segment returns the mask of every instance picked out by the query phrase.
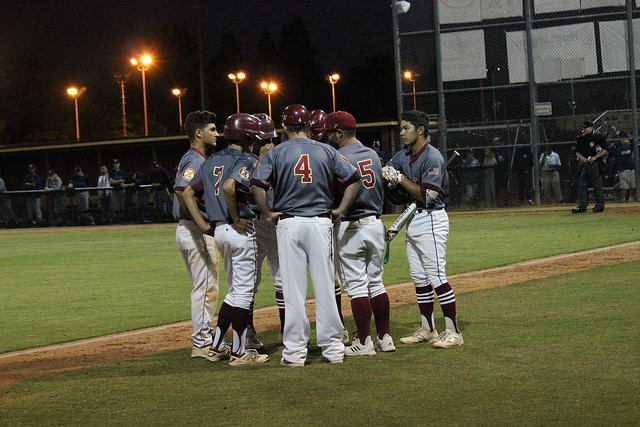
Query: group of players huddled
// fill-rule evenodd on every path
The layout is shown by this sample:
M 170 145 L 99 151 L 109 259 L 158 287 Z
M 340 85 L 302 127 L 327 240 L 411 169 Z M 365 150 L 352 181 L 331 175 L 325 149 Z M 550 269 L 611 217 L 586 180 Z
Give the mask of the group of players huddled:
M 253 327 L 253 306 L 265 258 L 271 272 L 280 319 L 280 342 L 285 346 L 279 363 L 291 367 L 305 366 L 311 326 L 306 312 L 307 268 L 312 281 L 316 307 L 316 340 L 326 363 L 342 363 L 345 356 L 369 356 L 396 350 L 390 331 L 390 303 L 383 281 L 384 227 L 381 220 L 384 185 L 402 187 L 419 206 L 406 228 L 407 254 L 422 321 L 417 331 L 399 341 L 408 344 L 428 342 L 439 348 L 450 348 L 464 343 L 457 325 L 455 296 L 446 278 L 445 259 L 449 222 L 444 206 L 444 161 L 440 152 L 429 144 L 427 115 L 415 110 L 403 113 L 400 136 L 406 146 L 383 169 L 377 153 L 356 139 L 356 121 L 349 112 L 340 111 L 328 114 L 296 104 L 288 106 L 282 114 L 280 139 L 269 115 L 240 113 L 229 116 L 223 126 L 227 147 L 206 157 L 207 148 L 217 145 L 216 114 L 206 111 L 194 111 L 186 117 L 184 127 L 191 146 L 179 163 L 175 184 L 173 214 L 178 221 L 176 241 L 192 281 L 191 305 L 193 331 L 191 356 L 215 362 L 228 359 L 230 367 L 266 363 L 270 357 L 257 351 L 264 348 Z M 351 343 L 342 318 L 340 284 L 351 299 L 351 307 L 357 330 Z M 218 298 L 219 257 L 224 265 L 229 287 L 213 325 Z M 437 295 L 445 318 L 446 330 L 438 335 L 433 319 L 434 291 Z M 370 334 L 372 313 L 376 328 L 375 343 Z M 231 345 L 224 340 L 230 326 L 232 330 Z

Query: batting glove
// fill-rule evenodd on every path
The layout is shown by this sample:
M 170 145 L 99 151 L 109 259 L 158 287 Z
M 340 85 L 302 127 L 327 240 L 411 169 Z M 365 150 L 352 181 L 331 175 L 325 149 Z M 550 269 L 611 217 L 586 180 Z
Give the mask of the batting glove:
M 393 188 L 401 182 L 403 175 L 397 170 L 391 166 L 385 166 L 382 171 L 383 178 L 389 182 L 389 186 Z

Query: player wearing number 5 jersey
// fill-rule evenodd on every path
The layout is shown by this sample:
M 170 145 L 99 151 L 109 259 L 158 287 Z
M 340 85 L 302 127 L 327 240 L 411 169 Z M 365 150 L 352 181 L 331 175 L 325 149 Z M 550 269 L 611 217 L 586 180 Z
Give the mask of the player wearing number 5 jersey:
M 247 202 L 250 192 L 251 164 L 242 150 L 253 144 L 259 132 L 259 119 L 249 114 L 239 113 L 229 117 L 225 123 L 224 134 L 229 146 L 211 156 L 201 167 L 183 193 L 186 205 L 194 221 L 205 234 L 214 233 L 216 244 L 223 258 L 229 286 L 228 291 L 221 306 L 208 360 L 217 361 L 230 356 L 229 366 L 238 366 L 262 363 L 268 361 L 268 356 L 259 354 L 254 350 L 245 349 L 246 335 L 255 282 L 256 257 L 255 252 L 255 234 L 252 223 L 254 215 Z M 204 197 L 208 221 L 204 220 L 196 206 L 193 194 L 201 187 L 204 191 Z M 233 333 L 233 340 L 230 352 L 223 338 L 231 325 Z
M 428 117 L 424 112 L 413 110 L 402 113 L 400 136 L 406 148 L 395 155 L 383 170 L 383 175 L 391 186 L 399 185 L 404 189 L 417 201 L 418 207 L 414 216 L 407 225 L 405 242 L 411 277 L 416 288 L 417 300 L 423 323 L 413 335 L 399 340 L 404 343 L 432 342 L 435 347 L 448 348 L 463 344 L 463 339 L 457 325 L 455 294 L 448 282 L 445 271 L 446 259 L 446 246 L 449 230 L 449 219 L 444 207 L 445 182 L 444 159 L 440 152 L 428 142 Z M 446 331 L 438 335 L 433 321 L 434 291 L 437 295 L 445 320 Z
M 309 111 L 303 106 L 295 104 L 284 109 L 282 125 L 289 139 L 266 152 L 252 176 L 253 193 L 262 213 L 272 225 L 277 223 L 276 231 L 285 305 L 285 321 L 281 364 L 292 367 L 303 366 L 307 357 L 307 345 L 310 334 L 310 325 L 305 309 L 307 290 L 307 262 L 316 300 L 316 322 L 317 342 L 325 359 L 332 363 L 342 363 L 344 355 L 344 345 L 342 341 L 342 326 L 334 298 L 333 232 L 332 217 L 339 220 L 355 197 L 360 183 L 360 176 L 356 169 L 333 148 L 328 145 L 307 139 L 310 117 Z M 340 207 L 333 209 L 333 186 L 335 178 L 347 186 Z M 266 191 L 270 186 L 275 189 L 273 212 L 267 203 Z
M 383 351 L 395 351 L 395 346 L 390 335 L 389 324 L 390 303 L 382 279 L 383 272 L 384 228 L 380 218 L 383 202 L 383 187 L 382 168 L 377 153 L 371 149 L 364 146 L 356 139 L 356 123 L 354 117 L 347 112 L 339 111 L 328 115 L 325 128 L 328 141 L 333 145 L 339 147 L 339 152 L 354 166 L 359 170 L 361 177 L 361 186 L 354 201 L 341 221 L 336 224 L 336 236 L 338 255 L 337 269 L 344 287 L 351 300 L 351 306 L 357 329 L 357 337 L 346 350 L 347 356 L 359 356 L 376 355 L 375 349 Z M 375 347 L 372 341 L 370 323 L 373 310 L 378 337 Z

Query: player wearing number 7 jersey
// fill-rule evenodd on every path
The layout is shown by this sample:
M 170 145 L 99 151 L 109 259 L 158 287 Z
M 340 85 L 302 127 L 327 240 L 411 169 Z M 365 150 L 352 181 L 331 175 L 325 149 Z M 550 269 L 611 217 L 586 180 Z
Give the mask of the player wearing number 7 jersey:
M 286 108 L 283 113 L 282 126 L 289 139 L 266 152 L 255 171 L 252 180 L 252 190 L 262 214 L 272 224 L 277 224 L 276 231 L 285 306 L 285 321 L 281 364 L 292 367 L 303 366 L 307 357 L 307 345 L 310 334 L 310 325 L 305 309 L 307 290 L 307 262 L 312 280 L 316 302 L 316 322 L 317 342 L 325 359 L 332 363 L 342 363 L 344 355 L 344 345 L 342 341 L 342 326 L 334 298 L 333 232 L 332 217 L 338 221 L 344 214 L 356 195 L 360 184 L 360 176 L 357 170 L 331 146 L 308 139 L 307 135 L 310 119 L 309 111 L 303 106 L 296 104 Z M 333 210 L 333 187 L 335 178 L 346 186 L 345 194 L 339 207 Z M 271 187 L 275 190 L 273 212 L 267 203 L 265 190 Z
M 361 175 L 361 186 L 355 199 L 341 221 L 336 224 L 336 237 L 338 256 L 337 269 L 344 287 L 351 300 L 352 311 L 357 328 L 357 337 L 350 346 L 346 348 L 346 355 L 353 356 L 376 355 L 376 349 L 387 352 L 396 350 L 390 334 L 389 325 L 390 304 L 382 279 L 383 272 L 384 228 L 380 219 L 383 203 L 383 187 L 382 168 L 377 153 L 371 149 L 364 146 L 356 138 L 356 121 L 349 112 L 339 111 L 328 115 L 325 128 L 327 140 L 333 145 L 339 147 L 339 153 L 358 169 Z M 371 337 L 371 316 L 373 311 L 375 318 L 378 339 L 374 346 Z

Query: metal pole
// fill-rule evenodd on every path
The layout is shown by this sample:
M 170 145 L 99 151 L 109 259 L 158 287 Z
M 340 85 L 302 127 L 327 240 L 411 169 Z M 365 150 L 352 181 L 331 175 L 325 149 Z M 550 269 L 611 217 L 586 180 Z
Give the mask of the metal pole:
M 527 49 L 527 59 L 529 83 L 529 99 L 531 130 L 531 145 L 533 161 L 534 181 L 533 185 L 534 189 L 535 204 L 539 206 L 540 202 L 539 168 L 538 157 L 538 121 L 534 111 L 537 100 L 537 88 L 535 80 L 534 69 L 533 49 L 531 32 L 532 28 L 532 23 L 531 0 L 524 0 Z
M 148 127 L 147 106 L 146 87 L 145 72 L 144 66 L 141 70 L 142 74 L 143 92 L 143 98 L 144 118 L 145 132 L 145 136 L 148 136 Z
M 400 42 L 397 11 L 397 0 L 392 0 L 392 19 L 394 39 L 394 54 L 396 85 L 397 116 L 399 123 L 401 120 L 401 115 L 403 111 L 402 82 L 400 47 Z
M 122 113 L 122 120 L 123 132 L 123 136 L 127 136 L 126 114 L 125 103 L 125 89 L 124 82 L 122 79 L 120 82 L 121 87 L 121 91 Z
M 203 30 L 202 32 L 203 22 L 203 16 L 205 12 L 205 8 L 202 4 L 202 0 L 199 0 L 198 5 L 196 8 L 198 11 L 198 44 L 199 64 L 200 84 L 201 106 L 201 110 L 205 110 L 206 99 L 205 92 L 204 53 Z
M 267 93 L 268 97 L 268 105 L 269 117 L 273 117 L 272 116 L 271 104 L 270 93 Z
M 434 27 L 436 62 L 437 83 L 438 101 L 438 125 L 440 140 L 440 150 L 444 158 L 447 158 L 446 152 L 447 150 L 447 127 L 445 109 L 445 103 L 442 73 L 442 52 L 440 32 L 439 13 L 439 4 L 438 0 L 434 0 Z
M 417 110 L 416 98 L 415 83 L 415 77 L 412 81 L 413 93 L 413 98 L 414 110 Z
M 240 113 L 239 100 L 239 84 L 236 80 L 235 84 L 236 86 L 236 91 L 237 109 L 237 113 Z
M 81 140 L 80 139 L 79 126 L 78 106 L 78 97 L 76 96 L 74 97 L 75 105 L 75 115 L 76 127 L 76 131 L 77 141 Z
M 627 43 L 629 62 L 630 90 L 631 105 L 633 121 L 633 140 L 632 140 L 635 159 L 634 164 L 636 184 L 636 200 L 640 199 L 640 190 L 638 189 L 640 182 L 640 150 L 638 142 L 638 136 L 639 132 L 638 125 L 638 115 L 637 102 L 636 85 L 635 68 L 634 45 L 633 25 L 632 6 L 632 0 L 627 0 L 626 3 L 627 27 Z
M 182 121 L 182 115 L 181 100 L 181 96 L 178 96 L 179 112 L 179 119 L 180 133 L 182 133 L 183 122 Z
M 332 104 L 333 110 L 331 111 L 335 112 L 336 111 L 335 102 L 335 83 L 331 82 L 332 90 Z

